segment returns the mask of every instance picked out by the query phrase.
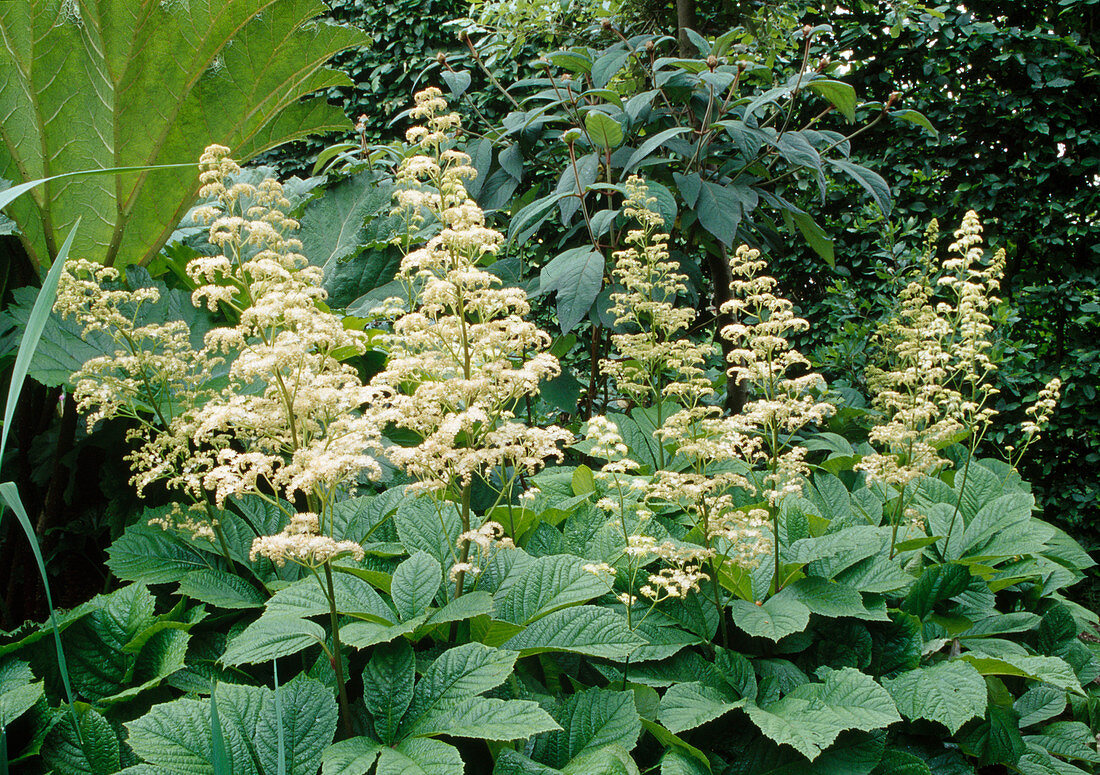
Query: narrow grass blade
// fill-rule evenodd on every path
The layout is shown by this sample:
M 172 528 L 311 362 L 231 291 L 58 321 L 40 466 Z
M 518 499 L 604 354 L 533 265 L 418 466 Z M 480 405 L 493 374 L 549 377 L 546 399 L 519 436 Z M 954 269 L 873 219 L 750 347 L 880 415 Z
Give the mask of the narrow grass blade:
M 8 395 L 5 405 L 3 427 L 0 431 L 0 461 L 2 461 L 17 402 L 32 359 L 53 306 L 60 276 L 79 225 L 79 219 L 64 242 L 52 267 L 38 295 L 19 346 L 12 372 Z M 0 483 L 0 497 L 11 508 L 26 535 L 36 561 L 44 588 L 56 647 L 59 669 L 78 740 L 82 743 L 80 726 L 73 710 L 74 700 L 44 561 L 33 527 L 14 482 Z M 5 510 L 0 505 L 0 521 Z
M 277 664 L 277 660 L 273 660 L 276 716 L 277 752 L 277 775 L 286 775 L 286 763 L 284 729 L 282 723 L 283 718 L 281 694 L 280 690 Z
M 78 740 L 83 744 L 81 737 L 81 728 L 73 707 L 73 695 L 52 599 L 44 561 L 33 527 L 14 483 L 13 482 L 0 483 L 0 497 L 11 508 L 26 535 L 40 573 L 44 587 L 57 654 L 59 670 Z
M 226 751 L 224 737 L 218 714 L 216 700 L 217 686 L 215 682 L 211 692 L 210 703 L 211 731 L 211 753 L 214 775 L 233 775 Z
M 12 373 L 7 400 L 5 406 L 3 427 L 0 431 L 0 460 L 2 460 L 17 401 L 27 374 L 33 355 L 36 350 L 46 323 L 53 308 L 60 276 L 79 225 L 79 219 L 63 244 L 40 290 L 28 319 L 27 325 L 20 343 Z

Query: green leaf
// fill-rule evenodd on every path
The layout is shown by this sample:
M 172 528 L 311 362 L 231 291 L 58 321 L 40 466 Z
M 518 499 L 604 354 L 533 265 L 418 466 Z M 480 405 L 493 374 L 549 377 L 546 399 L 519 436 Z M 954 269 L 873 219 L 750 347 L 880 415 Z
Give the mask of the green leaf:
M 161 528 L 147 524 L 149 517 L 159 516 L 163 509 L 147 510 L 136 524 L 129 526 L 121 537 L 112 544 L 108 551 L 107 565 L 118 578 L 125 581 L 135 581 L 147 584 L 171 583 L 179 581 L 192 571 L 209 569 L 214 558 L 185 543 L 176 535 Z
M 855 122 L 855 109 L 857 101 L 856 91 L 851 85 L 843 82 L 829 79 L 816 79 L 805 84 L 806 88 L 820 95 L 834 105 L 849 122 Z
M 171 775 L 209 775 L 214 772 L 211 733 L 211 700 L 184 699 L 154 705 L 147 714 L 125 725 L 129 733 L 127 741 L 137 756 Z M 255 765 L 250 739 L 258 723 L 265 690 L 255 687 L 219 684 L 216 690 L 217 702 L 227 757 L 232 775 L 260 775 Z
M 913 754 L 888 748 L 883 755 L 882 759 L 873 771 L 872 775 L 935 775 L 924 760 Z
M 494 611 L 494 605 L 492 597 L 488 592 L 478 590 L 472 592 L 468 592 L 458 598 L 452 600 L 429 616 L 425 626 L 430 627 L 456 621 L 463 621 L 484 615 L 491 615 Z
M 177 594 L 189 597 L 220 608 L 233 609 L 241 609 L 263 607 L 266 598 L 253 586 L 237 575 L 214 569 L 206 568 L 188 573 L 180 582 Z
M 241 161 L 289 140 L 315 132 L 347 127 L 343 113 L 320 100 L 298 103 L 303 96 L 346 82 L 347 77 L 321 66 L 334 53 L 367 42 L 363 33 L 330 24 L 308 24 L 322 9 L 307 0 L 296 0 L 274 7 L 246 0 L 236 0 L 216 7 L 205 4 L 122 6 L 107 3 L 82 7 L 78 23 L 58 22 L 57 6 L 6 6 L 0 16 L 3 39 L 23 42 L 0 53 L 0 66 L 9 76 L 0 90 L 0 115 L 7 130 L 0 152 L 0 176 L 12 179 L 42 178 L 65 171 L 194 162 L 207 144 L 217 142 L 233 149 Z M 41 270 L 51 263 L 52 251 L 79 218 L 84 224 L 74 248 L 79 255 L 117 266 L 147 261 L 158 252 L 199 187 L 195 174 L 159 171 L 111 176 L 72 177 L 52 183 L 32 201 L 17 201 L 9 207 L 33 262 Z M 179 40 L 191 41 L 184 52 L 179 48 Z
M 585 560 L 569 555 L 552 555 L 536 559 L 524 575 L 513 584 L 499 602 L 497 609 L 498 618 L 517 624 L 527 624 L 558 609 L 588 601 L 606 594 L 609 590 L 609 584 L 598 577 L 584 570 Z
M 374 729 L 385 744 L 393 744 L 401 720 L 412 701 L 415 673 L 415 662 L 412 649 L 406 640 L 400 640 L 395 643 L 379 645 L 374 651 L 363 672 L 364 703 L 374 722 Z
M 558 610 L 535 621 L 504 644 L 507 648 L 519 650 L 523 656 L 550 651 L 562 651 L 615 660 L 624 660 L 637 648 L 646 642 L 630 631 L 624 618 L 607 609 L 589 605 L 582 605 Z
M 567 250 L 559 254 L 542 267 L 540 274 L 539 293 L 556 292 L 556 308 L 559 323 L 562 333 L 568 333 L 587 315 L 603 286 L 605 260 L 602 253 L 589 247 L 580 247 Z
M 749 635 L 767 638 L 773 641 L 777 641 L 786 636 L 804 630 L 809 622 L 810 608 L 793 596 L 777 595 L 759 605 L 743 600 L 734 600 L 731 604 L 731 615 L 735 624 Z
M 737 188 L 733 186 L 723 186 L 707 181 L 701 181 L 696 211 L 701 225 L 727 247 L 733 244 L 743 215 L 742 199 Z
M 1067 696 L 1066 691 L 1050 685 L 1040 683 L 1032 686 L 1014 702 L 1014 709 L 1020 714 L 1019 725 L 1023 728 L 1057 717 L 1063 712 L 1067 704 Z
M 901 719 L 891 695 L 871 677 L 853 668 L 825 671 L 824 683 L 803 684 L 790 693 L 787 697 L 797 697 L 822 703 L 834 716 L 838 725 L 845 729 L 868 731 L 885 728 Z
M 849 161 L 837 159 L 828 159 L 829 164 L 848 175 L 867 191 L 884 216 L 889 216 L 892 210 L 892 195 L 889 186 L 881 176 L 867 168 Z
M 464 765 L 458 750 L 452 746 L 437 740 L 422 738 L 411 738 L 402 741 L 392 748 L 384 748 L 381 753 L 375 775 L 463 775 Z
M 824 230 L 807 212 L 792 212 L 791 217 L 809 246 L 831 267 L 835 266 L 835 251 L 833 241 Z
M 934 139 L 938 140 L 939 134 L 926 116 L 918 111 L 913 109 L 904 109 L 890 112 L 890 116 L 916 125 L 926 130 Z
M 898 709 L 905 717 L 912 720 L 925 719 L 943 724 L 953 734 L 957 733 L 964 723 L 970 719 L 984 715 L 987 703 L 987 693 L 985 683 L 980 673 L 971 665 L 955 660 L 938 663 L 929 667 L 908 671 L 892 679 L 884 679 L 883 684 L 895 701 Z
M 459 535 L 462 531 L 462 524 L 454 504 L 447 502 L 438 502 L 429 497 L 420 497 L 405 500 L 398 506 L 394 520 L 400 540 L 410 554 L 423 551 L 435 558 L 444 570 L 449 569 L 455 560 L 454 551 Z
M 386 623 L 397 621 L 397 616 L 370 585 L 351 573 L 334 574 L 333 581 L 337 611 L 343 614 L 352 615 Z M 330 609 L 326 591 L 314 577 L 302 579 L 281 589 L 267 601 L 264 617 L 289 616 L 304 617 L 328 614 Z
M 584 121 L 588 136 L 594 144 L 604 149 L 610 149 L 618 147 L 624 139 L 623 129 L 619 122 L 608 115 L 598 110 L 589 110 L 585 116 Z
M 398 566 L 393 575 L 391 586 L 391 596 L 398 613 L 403 620 L 407 620 L 425 611 L 433 602 L 442 582 L 442 569 L 438 560 L 422 551 L 414 554 Z
M 119 771 L 121 764 L 121 749 L 118 736 L 109 721 L 94 709 L 82 703 L 78 703 L 76 709 L 80 725 L 79 736 L 75 730 L 70 716 L 65 718 L 51 728 L 42 746 L 42 762 L 55 772 L 70 775 L 108 775 Z
M 743 705 L 744 700 L 735 700 L 728 693 L 699 682 L 676 683 L 667 690 L 661 700 L 658 716 L 659 722 L 670 731 L 676 733 L 692 729 L 714 720 Z
M 597 688 L 592 688 L 572 694 L 555 717 L 561 726 L 561 731 L 552 733 L 547 740 L 548 752 L 547 761 L 552 765 L 564 768 L 569 763 L 586 752 L 593 751 L 613 744 L 628 752 L 633 749 L 641 732 L 641 721 L 631 693 Z
M 963 751 L 978 758 L 978 764 L 982 766 L 997 763 L 1014 765 L 1023 753 L 1026 747 L 1019 730 L 1014 712 L 1011 708 L 998 705 L 989 705 L 987 718 L 977 725 L 968 729 L 965 735 L 960 736 L 959 743 Z
M 6 728 L 16 719 L 32 707 L 44 695 L 43 682 L 35 682 L 29 663 L 12 659 L 0 660 L 0 728 Z
M 325 642 L 325 630 L 318 624 L 296 616 L 282 615 L 262 616 L 230 641 L 220 661 L 229 666 L 263 662 L 294 654 L 304 649 Z
M 833 618 L 850 617 L 867 620 L 884 620 L 888 617 L 883 613 L 870 611 L 865 607 L 862 596 L 857 590 L 849 586 L 817 577 L 806 577 L 797 581 L 783 589 L 778 596 L 791 597 L 805 605 L 813 614 Z
M 752 703 L 745 703 L 744 708 L 750 719 L 765 736 L 780 745 L 789 745 L 812 761 L 837 738 L 842 729 L 831 714 L 814 702 L 792 697 L 786 697 L 763 709 Z
M 338 711 L 332 691 L 321 683 L 300 675 L 280 687 L 281 710 L 277 705 L 274 692 L 265 692 L 258 722 L 254 735 L 254 746 L 262 768 L 267 774 L 276 772 L 278 764 L 278 735 L 281 726 L 283 739 L 289 743 L 286 749 L 285 775 L 316 775 L 325 749 L 331 742 L 336 730 Z
M 328 747 L 323 754 L 322 775 L 366 775 L 374 766 L 376 760 L 385 746 L 369 738 L 360 736 L 346 740 L 340 741 Z
M 1024 737 L 1025 742 L 1039 746 L 1054 755 L 1064 759 L 1070 759 L 1092 763 L 1100 763 L 1100 754 L 1096 749 L 1096 738 L 1088 726 L 1078 721 L 1061 721 L 1047 725 L 1037 734 Z
M 416 722 L 402 733 L 412 736 L 431 736 L 443 734 L 456 737 L 466 737 L 497 741 L 525 739 L 533 735 L 558 729 L 558 725 L 536 702 L 524 700 L 507 700 L 483 697 L 470 697 L 462 701 L 441 703 L 419 717 Z
M 934 565 L 924 569 L 920 576 L 911 588 L 901 608 L 923 620 L 931 613 L 935 604 L 961 594 L 966 590 L 970 582 L 971 574 L 965 566 L 956 564 Z
M 450 649 L 442 653 L 425 672 L 416 688 L 416 703 L 413 710 L 421 710 L 421 704 L 463 699 L 496 687 L 506 680 L 518 656 L 515 651 L 492 648 L 479 643 L 468 643 Z
M 960 656 L 959 660 L 972 664 L 982 675 L 1008 675 L 1028 678 L 1042 681 L 1063 690 L 1081 694 L 1082 690 L 1080 684 L 1071 666 L 1062 659 L 1055 657 L 1008 654 L 988 655 L 978 651 L 971 651 Z
M 404 228 L 402 217 L 391 214 L 394 185 L 373 171 L 367 171 L 338 182 L 328 187 L 323 195 L 308 201 L 299 219 L 301 227 L 298 237 L 303 243 L 303 252 L 310 264 L 324 269 L 324 288 L 329 292 L 329 305 L 335 308 L 347 307 L 360 298 L 393 280 L 400 262 L 400 252 L 389 247 L 389 240 Z
M 675 127 L 661 131 L 646 138 L 638 148 L 634 150 L 624 167 L 621 174 L 621 179 L 625 181 L 626 177 L 643 161 L 658 148 L 670 139 L 690 130 L 689 127 Z M 647 182 L 647 186 L 652 186 L 652 183 Z M 672 223 L 667 219 L 665 223 Z

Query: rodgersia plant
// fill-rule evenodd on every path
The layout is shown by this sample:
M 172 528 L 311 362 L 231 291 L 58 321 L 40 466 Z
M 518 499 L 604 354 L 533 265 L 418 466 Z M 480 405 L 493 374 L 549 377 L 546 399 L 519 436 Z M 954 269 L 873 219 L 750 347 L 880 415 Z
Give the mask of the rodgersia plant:
M 997 412 L 992 403 L 999 391 L 990 383 L 998 367 L 991 339 L 993 313 L 1002 301 L 996 296 L 1005 263 L 1004 250 L 998 250 L 988 262 L 983 256 L 980 220 L 974 211 L 967 212 L 943 261 L 936 257 L 937 224 L 934 220 L 927 231 L 926 246 L 918 265 L 918 274 L 900 291 L 898 311 L 878 332 L 883 358 L 868 370 L 868 384 L 873 394 L 873 405 L 883 419 L 870 430 L 870 440 L 880 451 L 864 457 L 857 467 L 867 473 L 869 481 L 890 488 L 893 502 L 891 553 L 904 518 L 920 521 L 922 516 L 911 506 L 915 494 L 912 481 L 953 463 L 940 452 L 950 444 L 963 442 L 967 451 L 959 477 L 960 500 L 967 484 L 970 462 Z M 1055 408 L 1061 383 L 1056 377 L 1043 390 L 1022 429 L 1029 444 Z M 1027 443 L 1015 456 L 1015 463 L 1026 449 Z
M 513 503 L 517 480 L 540 469 L 548 458 L 562 458 L 558 445 L 571 439 L 571 433 L 552 425 L 544 428 L 522 422 L 516 415 L 517 406 L 538 393 L 540 382 L 560 374 L 557 359 L 547 351 L 551 337 L 525 318 L 530 309 L 523 289 L 501 287 L 501 280 L 478 266 L 499 248 L 504 236 L 485 225 L 484 214 L 469 196 L 463 182 L 477 175 L 467 155 L 451 147 L 460 123 L 436 88 L 417 93 L 412 116 L 426 122 L 409 130 L 408 139 L 417 149 L 398 169 L 397 210 L 413 222 L 432 217 L 437 231 L 424 245 L 404 255 L 398 276 L 410 291 L 409 304 L 393 298 L 376 313 L 392 320 L 392 332 L 381 340 L 389 355 L 385 369 L 372 379 L 371 411 L 377 423 L 411 432 L 418 440 L 411 446 L 387 446 L 386 456 L 416 480 L 409 489 L 432 494 L 440 508 L 448 498 L 459 504 L 463 532 L 452 569 L 456 597 L 462 594 L 467 573 L 478 571 L 470 556 L 471 545 L 486 535 L 476 531 L 470 502 L 475 479 L 497 490 L 497 504 Z M 489 528 L 498 539 L 500 526 Z
M 155 290 L 103 290 L 102 281 L 118 279 L 114 271 L 76 263 L 68 270 L 56 308 L 65 314 L 75 314 L 88 330 L 106 330 L 119 346 L 114 355 L 93 359 L 75 377 L 78 401 L 93 423 L 103 417 L 126 416 L 139 421 L 131 435 L 142 442 L 131 458 L 139 493 L 157 479 L 194 504 L 192 514 L 160 524 L 219 541 L 227 560 L 231 562 L 216 514 L 230 498 L 259 497 L 284 514 L 287 525 L 280 533 L 255 538 L 249 559 L 266 558 L 280 566 L 289 561 L 304 567 L 320 581 L 330 604 L 334 643 L 331 654 L 338 678 L 343 715 L 349 720 L 330 563 L 344 555 L 363 558 L 362 546 L 333 533 L 333 508 L 362 475 L 376 479 L 381 470 L 371 451 L 379 447 L 380 433 L 371 415 L 360 410 L 374 394 L 340 358 L 366 350 L 366 336 L 359 331 L 345 329 L 339 317 L 318 307 L 325 297 L 320 269 L 308 265 L 293 234 L 298 224 L 285 214 L 290 205 L 273 179 L 254 186 L 230 180 L 240 170 L 222 146 L 210 146 L 200 161 L 201 194 L 213 202 L 197 210 L 196 219 L 210 222 L 209 241 L 221 252 L 192 259 L 186 270 L 196 286 L 192 303 L 226 311 L 238 323 L 208 331 L 201 350 L 192 349 L 183 323 L 137 328 L 131 323 L 138 304 L 155 299 Z M 207 381 L 222 360 L 228 361 L 228 383 L 219 390 Z

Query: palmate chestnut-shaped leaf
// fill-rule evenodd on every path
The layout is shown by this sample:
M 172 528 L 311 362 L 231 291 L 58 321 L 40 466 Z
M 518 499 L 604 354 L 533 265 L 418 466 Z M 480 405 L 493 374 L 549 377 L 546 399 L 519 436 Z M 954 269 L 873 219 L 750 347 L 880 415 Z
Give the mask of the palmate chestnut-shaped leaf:
M 300 103 L 302 97 L 348 81 L 347 76 L 322 66 L 334 53 L 368 42 L 363 33 L 328 23 L 309 24 L 325 7 L 314 0 L 288 0 L 274 4 L 257 0 L 195 0 L 187 3 L 38 0 L 0 4 L 0 27 L 5 40 L 20 42 L 0 50 L 0 66 L 7 75 L 0 87 L 0 111 L 6 131 L 0 150 L 0 176 L 15 180 L 40 178 L 78 170 L 193 162 L 210 142 L 230 146 L 236 159 L 245 160 L 266 149 L 308 134 L 347 127 L 347 119 L 321 97 Z M 108 264 L 123 265 L 147 260 L 159 250 L 187 208 L 199 182 L 188 170 L 164 170 L 105 177 L 70 178 L 50 183 L 7 208 L 19 227 L 24 245 L 40 272 L 48 267 L 62 239 L 79 217 L 83 222 L 73 247 L 76 254 Z
M 374 730 L 388 742 L 384 745 L 368 737 L 358 737 L 335 744 L 325 752 L 323 772 L 327 775 L 364 775 L 377 760 L 377 773 L 424 773 L 428 775 L 457 775 L 463 771 L 463 761 L 454 747 L 429 738 L 440 735 L 502 741 L 520 739 L 559 728 L 552 718 L 532 700 L 509 700 L 479 696 L 503 683 L 511 673 L 518 652 L 492 648 L 473 641 L 441 653 L 415 684 L 412 649 L 403 641 L 377 648 L 364 673 L 364 703 L 374 722 Z
M 216 687 L 217 713 L 225 751 L 233 775 L 265 775 L 277 772 L 277 724 L 282 726 L 286 758 L 285 765 L 287 775 L 313 775 L 320 765 L 322 752 L 331 741 L 336 729 L 337 707 L 331 691 L 318 682 L 300 676 L 280 687 L 282 715 L 278 716 L 274 690 L 250 686 L 221 684 Z M 213 771 L 213 750 L 210 701 L 185 698 L 153 706 L 149 713 L 127 724 L 128 742 L 138 756 L 166 775 L 207 775 Z

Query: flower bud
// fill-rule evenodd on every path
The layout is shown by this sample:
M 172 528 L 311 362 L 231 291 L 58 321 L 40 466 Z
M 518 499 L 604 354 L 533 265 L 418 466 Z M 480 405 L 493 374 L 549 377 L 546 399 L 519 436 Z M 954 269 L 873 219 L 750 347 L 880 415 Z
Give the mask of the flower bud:
M 655 49 L 655 44 L 653 40 L 648 40 L 645 44 L 645 50 L 651 54 Z
M 436 59 L 437 63 L 441 65 L 445 65 L 447 58 L 445 52 L 437 52 Z
M 717 67 L 718 63 L 717 57 L 712 54 L 708 56 L 706 60 L 706 64 L 709 69 L 713 71 Z
M 895 91 L 890 94 L 886 103 L 886 108 L 890 108 L 901 96 L 901 92 Z

